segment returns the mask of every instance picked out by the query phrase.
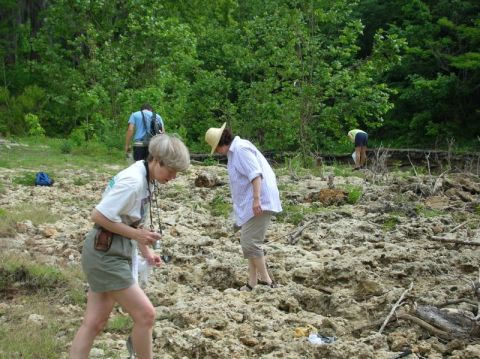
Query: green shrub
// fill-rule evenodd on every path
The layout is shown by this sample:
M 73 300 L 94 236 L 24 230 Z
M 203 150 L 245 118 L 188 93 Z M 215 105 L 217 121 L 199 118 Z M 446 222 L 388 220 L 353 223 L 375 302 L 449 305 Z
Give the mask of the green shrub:
M 26 123 L 28 127 L 28 135 L 35 138 L 44 137 L 45 135 L 45 131 L 41 125 L 39 119 L 35 114 L 29 113 L 24 116 L 24 118 Z
M 74 144 L 69 140 L 63 140 L 61 144 L 59 149 L 62 154 L 70 154 L 72 151 Z
M 357 204 L 360 199 L 363 193 L 363 189 L 361 187 L 352 185 L 346 185 L 345 188 L 348 193 L 347 202 L 347 203 L 352 204 Z

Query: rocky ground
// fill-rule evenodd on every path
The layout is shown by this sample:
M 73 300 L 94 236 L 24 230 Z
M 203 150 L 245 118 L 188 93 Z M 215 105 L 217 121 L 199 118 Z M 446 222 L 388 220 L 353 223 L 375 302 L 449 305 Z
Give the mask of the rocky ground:
M 398 173 L 375 173 L 367 169 L 357 176 L 334 176 L 333 168 L 325 168 L 316 175 L 284 170 L 277 171 L 285 213 L 273 221 L 268 233 L 266 249 L 271 273 L 280 286 L 276 289 L 258 285 L 251 293 L 237 290 L 247 279 L 247 264 L 241 255 L 238 232 L 234 233 L 232 221 L 217 206 L 229 201 L 228 177 L 224 166 L 192 166 L 188 172 L 159 190 L 159 203 L 164 230 L 163 253 L 172 256 L 171 262 L 152 273 L 146 291 L 157 310 L 154 344 L 155 356 L 159 358 L 396 358 L 412 349 L 409 358 L 480 358 L 480 341 L 474 316 L 478 315 L 474 287 L 479 280 L 479 247 L 454 241 L 480 241 L 480 178 L 471 174 L 448 172 L 440 176 L 426 175 L 409 176 Z M 0 250 L 7 252 L 28 252 L 35 261 L 61 267 L 78 266 L 84 234 L 91 226 L 89 215 L 109 178 L 93 172 L 66 170 L 53 187 L 28 187 L 11 184 L 16 170 L 2 169 L 0 175 L 5 191 L 0 197 L 0 207 L 8 208 L 20 203 L 48 206 L 60 218 L 53 224 L 32 225 L 29 221 L 18 223 L 15 238 L 0 238 Z M 473 326 L 470 331 L 463 323 L 456 332 L 448 323 L 429 320 L 434 329 L 425 326 L 429 318 L 420 319 L 418 308 L 431 306 L 456 313 Z M 106 331 L 96 341 L 92 357 L 106 357 L 105 348 L 120 358 L 127 358 L 125 336 Z M 84 307 L 63 305 L 59 310 L 71 324 L 70 336 L 80 325 Z M 206 171 L 214 176 L 217 186 L 197 187 L 194 181 Z M 336 338 L 332 344 L 312 344 L 307 335 L 315 333 Z M 360 189 L 362 194 L 357 203 L 349 204 L 347 192 L 353 188 Z M 389 324 L 380 332 L 380 328 L 394 305 L 403 296 Z

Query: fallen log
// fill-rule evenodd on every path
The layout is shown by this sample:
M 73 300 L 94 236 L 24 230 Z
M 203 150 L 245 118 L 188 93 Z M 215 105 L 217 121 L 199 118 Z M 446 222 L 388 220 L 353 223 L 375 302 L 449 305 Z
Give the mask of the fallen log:
M 475 321 L 473 317 L 467 316 L 464 311 L 456 310 L 450 310 L 447 308 L 440 309 L 433 306 L 418 306 L 415 310 L 415 315 L 425 322 L 427 322 L 439 330 L 446 333 L 451 338 L 467 338 L 478 337 L 480 334 L 480 324 Z
M 456 244 L 467 245 L 480 246 L 480 242 L 467 241 L 459 240 L 451 238 L 442 237 L 438 236 L 431 236 L 427 238 L 430 240 L 448 243 L 452 243 Z

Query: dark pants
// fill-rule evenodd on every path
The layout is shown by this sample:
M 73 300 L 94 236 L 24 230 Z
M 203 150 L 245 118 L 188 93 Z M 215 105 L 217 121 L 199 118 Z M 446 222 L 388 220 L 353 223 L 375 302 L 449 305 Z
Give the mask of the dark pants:
M 136 161 L 142 160 L 146 160 L 148 156 L 148 147 L 146 146 L 134 146 L 133 149 L 133 159 Z

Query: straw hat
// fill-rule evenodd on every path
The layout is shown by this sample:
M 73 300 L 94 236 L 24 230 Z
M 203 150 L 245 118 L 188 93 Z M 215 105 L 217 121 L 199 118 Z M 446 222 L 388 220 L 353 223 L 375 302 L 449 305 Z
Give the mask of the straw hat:
M 213 154 L 220 140 L 222 133 L 226 126 L 226 122 L 219 128 L 209 128 L 206 133 L 205 135 L 205 139 L 206 141 L 212 148 L 211 154 Z

